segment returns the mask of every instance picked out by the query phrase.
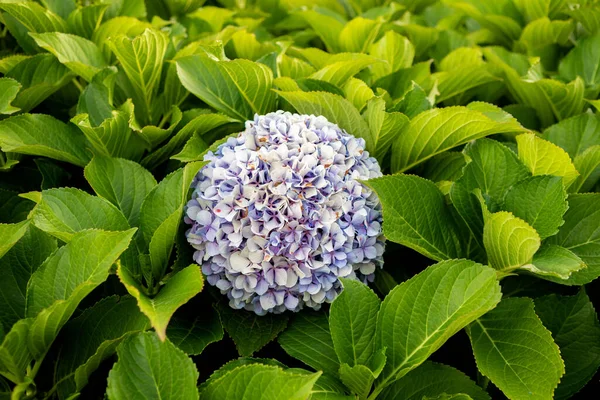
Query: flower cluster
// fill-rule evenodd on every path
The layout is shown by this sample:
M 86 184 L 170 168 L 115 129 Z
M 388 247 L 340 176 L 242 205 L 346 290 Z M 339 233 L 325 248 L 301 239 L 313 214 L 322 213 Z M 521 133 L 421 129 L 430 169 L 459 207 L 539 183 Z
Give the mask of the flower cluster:
M 318 309 L 323 302 L 331 302 L 341 290 L 340 276 L 372 281 L 375 269 L 381 266 L 384 243 L 381 227 L 381 206 L 374 192 L 357 181 L 381 176 L 380 166 L 364 149 L 364 140 L 355 138 L 320 116 L 294 114 L 278 111 L 246 121 L 246 130 L 219 146 L 215 153 L 208 153 L 204 159 L 209 162 L 194 179 L 192 199 L 187 204 L 185 222 L 192 225 L 187 234 L 188 240 L 196 250 L 194 257 L 211 285 L 218 287 L 229 298 L 231 307 L 251 310 L 260 315 L 270 312 L 296 311 L 305 306 Z

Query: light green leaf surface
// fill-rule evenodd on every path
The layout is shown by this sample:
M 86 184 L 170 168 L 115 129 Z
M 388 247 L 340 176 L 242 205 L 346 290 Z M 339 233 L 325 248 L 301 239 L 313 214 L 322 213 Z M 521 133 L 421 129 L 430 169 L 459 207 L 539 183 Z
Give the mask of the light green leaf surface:
M 13 79 L 4 77 L 0 79 L 0 114 L 8 115 L 16 112 L 20 110 L 19 108 L 11 105 L 12 102 L 16 97 L 18 93 L 22 86 L 19 82 Z
M 600 144 L 600 116 L 596 114 L 585 113 L 571 118 L 566 119 L 546 129 L 542 134 L 542 138 L 553 143 L 562 148 L 567 152 L 572 159 L 574 159 L 590 147 Z
M 376 80 L 382 77 L 390 74 L 402 68 L 410 68 L 414 59 L 415 51 L 414 47 L 407 38 L 389 29 L 379 41 L 370 46 L 369 54 L 386 62 L 378 63 L 371 66 L 371 71 L 373 75 L 373 79 Z
M 573 193 L 578 192 L 591 192 L 593 188 L 600 178 L 600 145 L 597 145 L 590 147 L 574 159 L 574 164 L 580 175 L 577 178 L 569 188 L 569 192 Z
M 494 309 L 470 325 L 467 331 L 470 338 L 479 371 L 504 392 L 508 398 L 548 399 L 553 398 L 553 394 L 565 370 L 559 349 L 548 330 L 544 326 L 535 312 L 533 301 L 528 298 L 506 298 Z
M 366 181 L 367 185 L 375 190 L 383 206 L 383 231 L 387 239 L 411 248 L 430 258 L 438 261 L 446 259 L 458 258 L 464 255 L 464 250 L 459 239 L 458 227 L 454 221 L 449 208 L 441 191 L 431 182 L 419 177 L 410 175 L 392 175 Z M 427 207 L 421 206 L 427 203 Z
M 0 224 L 0 257 L 3 257 L 23 236 L 26 233 L 28 225 L 28 221 L 22 221 L 22 222 L 11 224 Z
M 453 335 L 468 324 L 495 307 L 500 300 L 501 294 L 494 270 L 468 260 L 449 260 L 438 263 L 398 286 L 387 295 L 379 312 L 377 326 L 377 339 L 380 347 L 386 346 L 387 363 L 381 376 L 376 384 L 376 390 L 381 390 L 394 381 L 401 378 L 421 364 Z
M 152 332 L 130 336 L 117 347 L 118 361 L 109 373 L 107 395 L 110 400 L 142 398 L 150 400 L 169 399 L 194 400 L 198 399 L 198 391 L 196 387 L 198 376 L 198 371 L 192 360 L 168 341 L 162 341 Z
M 144 291 L 127 270 L 120 265 L 117 272 L 120 279 L 130 294 L 137 300 L 139 308 L 148 318 L 162 341 L 166 340 L 166 332 L 167 326 L 172 316 L 176 310 L 195 296 L 202 290 L 204 283 L 200 269 L 195 263 L 185 268 L 169 278 L 158 294 L 151 298 L 146 295 Z
M 90 157 L 86 150 L 85 138 L 75 127 L 64 123 L 48 115 L 40 114 L 22 114 L 0 121 L 0 145 L 3 151 L 30 155 L 43 156 L 71 163 L 83 167 L 89 161 Z
M 552 280 L 559 283 L 563 280 L 568 279 L 572 273 L 580 270 L 586 267 L 586 264 L 575 254 L 569 250 L 557 245 L 549 244 L 543 244 L 533 257 L 531 264 L 523 265 L 521 268 L 532 272 L 537 275 L 548 276 L 558 278 Z

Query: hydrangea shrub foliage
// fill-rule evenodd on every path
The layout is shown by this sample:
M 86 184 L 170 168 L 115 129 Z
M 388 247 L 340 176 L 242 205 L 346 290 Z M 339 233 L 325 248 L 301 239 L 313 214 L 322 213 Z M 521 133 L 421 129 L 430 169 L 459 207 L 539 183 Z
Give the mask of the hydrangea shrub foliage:
M 595 398 L 599 390 L 600 326 L 597 313 L 600 267 L 600 3 L 594 0 L 0 0 L 0 399 L 205 399 L 209 400 L 544 399 Z

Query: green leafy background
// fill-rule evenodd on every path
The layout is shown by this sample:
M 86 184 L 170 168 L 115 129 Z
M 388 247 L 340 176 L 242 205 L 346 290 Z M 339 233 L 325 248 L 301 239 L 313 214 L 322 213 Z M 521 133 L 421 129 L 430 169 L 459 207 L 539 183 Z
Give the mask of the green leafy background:
M 600 389 L 597 371 L 600 364 L 600 325 L 595 308 L 600 300 L 600 1 L 589 0 L 0 0 L 0 393 L 0 399 L 402 399 L 541 399 L 594 398 Z M 182 219 L 191 181 L 203 165 L 203 155 L 243 129 L 246 119 L 277 110 L 322 115 L 365 142 L 367 151 L 380 162 L 385 175 L 362 183 L 376 191 L 383 205 L 383 231 L 387 241 L 384 266 L 370 286 L 344 279 L 342 295 L 319 310 L 263 317 L 230 308 L 220 292 L 207 285 L 187 243 Z

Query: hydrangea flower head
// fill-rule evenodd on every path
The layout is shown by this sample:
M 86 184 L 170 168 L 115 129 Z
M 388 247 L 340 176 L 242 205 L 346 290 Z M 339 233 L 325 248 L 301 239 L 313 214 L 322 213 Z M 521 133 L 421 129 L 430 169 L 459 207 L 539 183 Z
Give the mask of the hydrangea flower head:
M 193 195 L 186 208 L 185 222 L 192 226 L 187 233 L 188 242 L 195 248 L 194 259 L 200 265 L 209 282 L 229 297 L 231 307 L 251 310 L 260 315 L 270 312 L 297 311 L 306 306 L 317 310 L 323 302 L 331 302 L 341 290 L 341 277 L 372 281 L 377 267 L 382 267 L 384 244 L 381 227 L 382 217 L 380 204 L 374 192 L 358 181 L 382 176 L 378 162 L 364 151 L 364 140 L 355 138 L 321 116 L 301 115 L 278 111 L 247 121 L 245 130 L 219 146 L 215 153 L 210 152 L 204 157 L 209 163 L 202 168 L 193 181 Z

